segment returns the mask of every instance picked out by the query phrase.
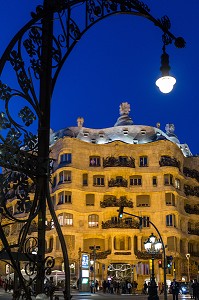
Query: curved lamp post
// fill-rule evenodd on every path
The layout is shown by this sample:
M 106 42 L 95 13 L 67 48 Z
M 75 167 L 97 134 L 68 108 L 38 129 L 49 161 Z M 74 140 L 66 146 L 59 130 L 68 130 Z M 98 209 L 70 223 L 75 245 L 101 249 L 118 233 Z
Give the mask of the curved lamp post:
M 157 292 L 157 286 L 155 281 L 154 264 L 154 255 L 159 253 L 162 248 L 162 244 L 152 233 L 149 237 L 147 241 L 144 243 L 144 247 L 147 252 L 151 254 L 152 254 L 152 268 L 150 284 L 148 291 L 149 297 L 148 295 L 148 300 L 158 300 L 159 298 Z
M 31 19 L 12 39 L 5 50 L 0 60 L 0 100 L 3 104 L 4 110 L 0 112 L 0 166 L 7 170 L 0 177 L 0 213 L 3 213 L 4 219 L 15 222 L 23 223 L 15 248 L 16 252 L 14 253 L 2 226 L 6 226 L 0 223 L 0 237 L 3 245 L 3 249 L 0 254 L 0 259 L 8 259 L 19 277 L 20 286 L 25 292 L 27 300 L 32 299 L 20 269 L 19 264 L 23 257 L 24 251 L 23 247 L 35 218 L 38 220 L 37 226 L 38 248 L 36 261 L 31 261 L 34 270 L 38 270 L 34 280 L 36 284 L 36 295 L 43 294 L 44 290 L 44 279 L 47 271 L 53 267 L 53 257 L 51 265 L 45 255 L 46 211 L 47 205 L 59 238 L 63 255 L 65 278 L 65 284 L 64 299 L 70 300 L 70 271 L 68 254 L 65 240 L 50 197 L 50 189 L 49 184 L 51 180 L 52 166 L 49 143 L 51 110 L 51 100 L 58 76 L 66 60 L 74 47 L 88 30 L 99 21 L 111 16 L 119 14 L 129 14 L 146 18 L 162 30 L 163 49 L 174 42 L 176 48 L 182 48 L 186 45 L 183 38 L 174 36 L 170 31 L 171 24 L 168 17 L 154 18 L 150 13 L 149 7 L 139 0 L 93 0 L 73 0 L 69 1 L 63 0 L 43 0 L 43 5 L 37 6 L 36 11 L 31 13 Z M 27 216 L 22 219 L 9 210 L 10 200 L 10 194 L 12 199 L 18 199 L 17 203 L 19 212 Z M 5 66 L 8 66 L 11 80 L 11 87 L 3 81 L 2 77 Z M 168 56 L 163 53 L 161 70 L 163 74 L 167 70 L 166 76 L 168 76 Z M 21 107 L 16 106 L 14 117 L 10 110 L 14 100 L 20 104 L 19 98 L 26 105 Z M 37 134 L 31 132 L 30 127 L 36 120 L 37 124 Z M 34 193 L 34 199 L 30 201 L 29 193 Z M 31 258 L 30 253 L 24 259 Z
M 155 229 L 159 237 L 159 240 L 156 246 L 156 250 L 157 249 L 160 247 L 160 243 L 161 244 L 163 255 L 163 263 L 164 269 L 163 267 L 164 273 L 164 300 L 166 300 L 168 299 L 167 294 L 167 290 L 166 275 L 166 271 L 167 267 L 166 264 L 166 255 L 165 246 L 161 235 L 158 229 L 154 223 L 147 219 L 147 223 L 148 221 Z M 142 224 L 144 220 L 145 222 L 145 217 L 143 217 L 133 214 L 125 212 L 124 211 L 124 206 L 120 206 L 119 210 L 118 211 L 118 218 L 122 218 L 123 216 L 123 214 L 132 216 L 138 218 L 140 223 L 140 228 L 142 228 Z M 154 241 L 154 237 L 153 236 L 151 237 L 152 241 Z M 149 243 L 148 246 L 149 248 Z

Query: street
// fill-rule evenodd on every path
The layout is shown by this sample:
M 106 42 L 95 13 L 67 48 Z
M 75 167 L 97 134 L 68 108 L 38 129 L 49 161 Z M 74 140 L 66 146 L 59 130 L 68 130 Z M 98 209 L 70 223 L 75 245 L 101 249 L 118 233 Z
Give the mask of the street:
M 118 298 L 118 300 L 126 300 L 130 299 L 137 300 L 147 300 L 148 295 L 135 294 L 131 295 L 127 294 L 123 295 L 124 294 L 119 295 L 113 294 L 104 294 L 100 292 L 95 294 L 74 292 L 72 294 L 72 299 L 75 300 L 103 300 L 113 298 L 113 299 Z M 0 289 L 0 299 L 6 300 L 11 299 L 12 299 L 12 294 L 10 293 L 5 292 L 3 289 Z M 179 300 L 184 299 L 190 299 L 190 295 L 179 295 Z M 59 296 L 59 300 L 63 300 L 64 299 L 60 292 L 55 294 Z M 160 300 L 164 300 L 164 295 L 159 295 Z M 172 296 L 170 293 L 168 296 L 168 300 L 172 300 Z M 32 298 L 35 299 L 35 297 Z

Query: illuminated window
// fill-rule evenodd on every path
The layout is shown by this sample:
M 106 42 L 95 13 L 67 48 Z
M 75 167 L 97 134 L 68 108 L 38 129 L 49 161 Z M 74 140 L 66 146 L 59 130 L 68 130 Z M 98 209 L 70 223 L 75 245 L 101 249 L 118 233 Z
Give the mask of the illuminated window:
M 95 214 L 91 214 L 93 215 L 89 215 L 88 218 L 88 227 L 98 227 L 99 221 L 99 216 Z
M 179 190 L 181 189 L 181 184 L 179 179 L 175 178 L 175 188 Z
M 90 162 L 89 166 L 92 167 L 99 167 L 100 165 L 100 157 L 98 156 L 92 156 L 89 158 Z
M 72 226 L 73 224 L 73 215 L 69 213 L 63 213 L 59 215 L 58 216 L 58 221 L 61 227 L 62 226 L 66 226 L 64 225 L 68 226 Z

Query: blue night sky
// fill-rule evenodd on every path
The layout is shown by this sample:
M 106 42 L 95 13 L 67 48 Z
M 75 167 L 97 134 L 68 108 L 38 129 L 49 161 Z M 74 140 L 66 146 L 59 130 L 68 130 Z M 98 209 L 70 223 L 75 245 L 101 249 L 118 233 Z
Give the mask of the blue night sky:
M 182 36 L 186 41 L 186 48 L 178 49 L 173 45 L 167 46 L 167 52 L 170 56 L 171 75 L 176 76 L 177 82 L 171 94 L 162 94 L 154 84 L 160 73 L 160 58 L 162 50 L 161 30 L 154 26 L 152 22 L 140 17 L 129 15 L 120 15 L 109 17 L 92 27 L 77 44 L 68 58 L 60 74 L 54 93 L 52 101 L 52 110 L 51 127 L 55 130 L 70 126 L 76 126 L 77 117 L 84 117 L 84 127 L 101 128 L 112 127 L 119 115 L 119 106 L 121 102 L 129 102 L 131 106 L 131 116 L 135 124 L 155 126 L 159 121 L 164 132 L 166 123 L 173 123 L 175 127 L 175 132 L 181 143 L 187 143 L 193 154 L 199 154 L 199 143 L 198 134 L 199 120 L 198 115 L 199 101 L 198 92 L 199 80 L 198 76 L 199 66 L 198 54 L 199 48 L 199 27 L 198 22 L 199 0 L 191 0 L 188 4 L 181 0 L 156 0 L 152 1 L 146 0 L 145 3 L 150 7 L 152 15 L 158 19 L 166 15 L 171 19 L 171 32 L 176 36 Z M 42 4 L 42 0 L 10 0 L 1 2 L 0 21 L 0 54 L 1 56 L 14 34 L 29 20 L 30 13 L 38 4 Z

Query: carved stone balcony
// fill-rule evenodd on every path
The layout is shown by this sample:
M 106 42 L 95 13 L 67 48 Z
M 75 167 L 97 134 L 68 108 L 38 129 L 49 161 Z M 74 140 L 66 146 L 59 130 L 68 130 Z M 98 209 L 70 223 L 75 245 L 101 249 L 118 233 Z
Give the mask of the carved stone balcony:
M 124 196 L 121 196 L 120 199 L 115 198 L 117 197 L 110 196 L 109 198 L 105 199 L 104 200 L 100 202 L 100 207 L 104 208 L 107 207 L 120 207 L 120 206 L 133 208 L 133 202 L 129 200 L 126 200 L 128 199 Z
M 168 166 L 177 167 L 180 171 L 180 162 L 176 160 L 178 159 L 174 158 L 173 158 L 169 156 L 162 156 L 159 162 L 159 164 L 161 167 L 164 166 Z
M 131 222 L 126 222 L 124 218 L 124 220 L 120 220 L 116 219 L 118 220 L 109 220 L 105 222 L 102 222 L 102 229 L 116 228 L 127 229 L 139 229 L 139 225 L 140 226 L 139 222 L 133 219 L 132 220 Z
M 184 175 L 187 177 L 195 178 L 199 183 L 199 171 L 198 171 L 194 169 L 190 169 L 186 167 L 184 167 L 183 170 Z
M 194 214 L 199 215 L 199 205 L 195 205 L 192 207 L 191 205 L 187 204 L 186 204 L 184 208 L 186 210 L 184 211 L 190 214 Z
M 198 235 L 199 237 L 199 229 L 188 229 L 188 234 L 194 235 Z
M 143 259 L 147 260 L 152 259 L 152 257 L 155 259 L 162 259 L 162 255 L 161 253 L 155 254 L 151 254 L 145 251 L 143 251 L 135 250 L 134 252 L 137 258 L 139 259 Z
M 126 179 L 122 178 L 115 178 L 117 179 L 112 178 L 108 183 L 108 186 L 111 187 L 127 187 L 128 185 L 128 181 Z
M 199 197 L 199 186 L 193 187 L 188 185 L 184 185 L 184 192 L 186 196 L 192 195 L 190 196 L 195 196 Z
M 135 168 L 135 159 L 131 157 L 121 157 L 121 156 L 116 158 L 116 157 L 111 156 L 109 157 L 103 158 L 103 166 L 104 168 L 109 167 L 126 167 Z

